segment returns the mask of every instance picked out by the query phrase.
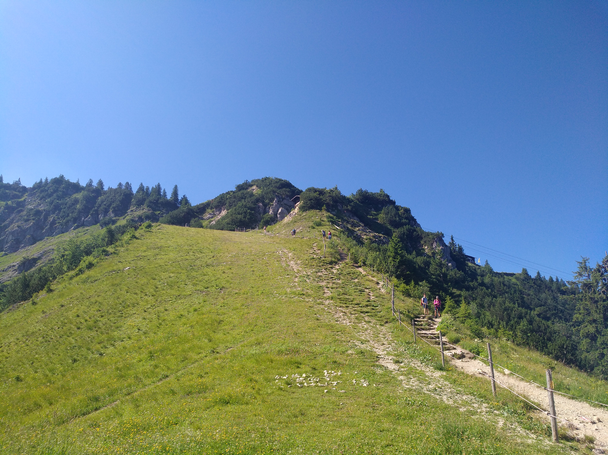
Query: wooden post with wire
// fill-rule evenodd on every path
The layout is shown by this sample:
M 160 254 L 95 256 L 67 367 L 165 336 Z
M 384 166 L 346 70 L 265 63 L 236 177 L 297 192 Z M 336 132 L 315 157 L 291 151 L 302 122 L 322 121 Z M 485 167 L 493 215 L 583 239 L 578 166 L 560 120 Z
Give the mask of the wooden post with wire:
M 445 361 L 443 343 L 443 339 L 441 331 L 439 331 L 439 337 L 441 353 L 442 367 L 445 368 Z
M 399 325 L 401 325 L 401 317 L 400 310 L 398 310 L 398 315 Z
M 394 285 L 392 286 L 391 303 L 393 315 L 395 314 L 394 296 Z
M 496 391 L 495 378 L 493 364 L 491 348 L 489 341 L 487 344 L 488 357 L 491 374 L 491 379 L 493 396 L 496 397 L 497 395 Z
M 546 372 L 547 388 L 549 404 L 549 409 L 551 421 L 552 436 L 553 442 L 558 442 L 558 430 L 554 399 L 553 391 L 553 387 L 552 374 L 550 369 L 547 369 Z
M 417 341 L 416 328 L 415 322 L 415 319 L 412 319 L 412 325 L 413 331 L 414 343 L 418 342 Z

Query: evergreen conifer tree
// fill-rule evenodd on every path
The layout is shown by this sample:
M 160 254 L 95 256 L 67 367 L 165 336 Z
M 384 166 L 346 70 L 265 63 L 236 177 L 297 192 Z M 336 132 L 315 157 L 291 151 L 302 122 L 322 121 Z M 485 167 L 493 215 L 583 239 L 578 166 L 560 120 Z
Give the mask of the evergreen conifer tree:
M 179 205 L 183 207 L 189 207 L 191 206 L 190 202 L 187 197 L 186 195 L 183 195 L 180 201 Z
M 176 206 L 179 205 L 179 198 L 178 191 L 178 187 L 176 184 L 173 188 L 170 198 L 170 201 L 173 202 Z

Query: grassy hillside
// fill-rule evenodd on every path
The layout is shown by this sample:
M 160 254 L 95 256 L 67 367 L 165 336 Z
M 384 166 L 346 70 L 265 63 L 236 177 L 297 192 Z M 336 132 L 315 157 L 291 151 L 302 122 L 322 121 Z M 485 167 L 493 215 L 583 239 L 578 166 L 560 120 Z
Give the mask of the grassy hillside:
M 52 257 L 56 248 L 71 239 L 82 239 L 100 230 L 98 225 L 90 227 L 82 228 L 53 237 L 49 237 L 28 247 L 22 249 L 14 253 L 7 254 L 5 253 L 0 253 L 0 282 L 4 282 L 14 278 L 17 274 L 16 266 L 22 261 L 32 257 L 41 258 L 36 264 L 35 268 L 43 264 Z
M 337 238 L 322 258 L 323 247 L 310 223 L 316 221 L 318 230 L 324 221 L 308 211 L 306 220 L 291 220 L 273 227 L 275 234 L 241 233 L 163 226 L 138 231 L 136 237 L 80 276 L 67 276 L 53 286 L 54 291 L 0 315 L 0 453 L 56 454 L 123 453 L 392 453 L 440 454 L 557 453 L 570 451 L 571 445 L 550 445 L 547 426 L 529 417 L 522 404 L 507 397 L 495 402 L 485 381 L 452 370 L 440 371 L 435 353 L 413 343 L 407 332 L 397 327 L 390 313 L 388 294 L 374 276 L 345 262 Z M 416 311 L 410 300 L 396 302 L 404 313 Z M 300 228 L 295 237 L 282 233 L 292 226 Z

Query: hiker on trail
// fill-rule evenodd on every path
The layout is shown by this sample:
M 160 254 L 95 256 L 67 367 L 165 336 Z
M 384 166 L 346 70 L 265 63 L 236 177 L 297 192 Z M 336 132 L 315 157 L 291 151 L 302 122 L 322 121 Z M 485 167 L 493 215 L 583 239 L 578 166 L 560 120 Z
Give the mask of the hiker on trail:
M 296 232 L 296 229 L 294 228 L 291 233 L 292 233 L 292 236 L 295 236 Z
M 267 228 L 265 225 L 263 229 L 264 230 L 264 234 L 266 234 L 266 230 Z
M 426 297 L 426 295 L 425 293 L 421 299 L 421 305 L 424 311 L 424 315 L 428 315 L 428 301 Z
M 328 233 L 328 239 L 331 240 L 331 237 L 332 235 L 330 230 Z
M 326 236 L 326 234 L 325 230 L 322 230 L 322 236 L 324 240 Z
M 437 295 L 436 297 L 433 303 L 434 303 L 434 317 L 441 317 L 440 310 L 441 303 Z

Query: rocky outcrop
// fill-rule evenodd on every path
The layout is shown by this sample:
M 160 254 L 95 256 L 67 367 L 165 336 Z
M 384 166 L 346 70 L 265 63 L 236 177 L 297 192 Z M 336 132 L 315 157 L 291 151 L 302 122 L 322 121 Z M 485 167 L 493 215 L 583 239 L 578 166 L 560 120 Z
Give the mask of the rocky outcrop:
M 438 236 L 433 240 L 432 247 L 432 251 L 437 253 L 441 255 L 441 259 L 446 262 L 449 267 L 451 268 L 455 267 L 455 263 L 451 257 L 449 247 L 447 246 L 442 238 Z
M 209 225 L 213 225 L 218 221 L 224 216 L 226 215 L 228 211 L 224 208 L 216 215 L 213 218 Z
M 280 221 L 284 219 L 288 214 L 289 213 L 284 207 L 280 207 L 277 212 L 276 215 L 277 219 Z
M 94 215 L 92 214 L 82 220 L 82 225 L 86 227 L 89 227 L 94 225 L 98 223 L 99 221 L 97 215 Z
M 275 217 L 280 221 L 295 207 L 294 203 L 288 198 L 282 198 L 276 197 L 268 210 L 268 213 Z
M 53 248 L 47 248 L 29 256 L 24 256 L 20 261 L 12 263 L 0 270 L 0 283 L 6 282 L 17 276 L 20 273 L 29 271 L 47 262 L 52 256 L 53 252 Z
M 40 218 L 25 223 L 16 221 L 14 224 L 10 224 L 9 228 L 0 239 L 0 249 L 7 253 L 12 253 L 31 245 L 47 237 L 54 236 L 64 233 L 70 230 L 71 226 L 62 226 L 57 224 L 54 217 L 41 216 Z

